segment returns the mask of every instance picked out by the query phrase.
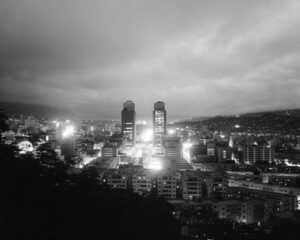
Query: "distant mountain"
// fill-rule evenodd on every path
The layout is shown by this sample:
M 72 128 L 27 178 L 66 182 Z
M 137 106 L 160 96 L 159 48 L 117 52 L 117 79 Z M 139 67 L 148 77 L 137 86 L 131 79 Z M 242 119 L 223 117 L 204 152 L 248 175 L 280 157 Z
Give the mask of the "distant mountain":
M 69 110 L 56 107 L 34 104 L 30 104 L 14 102 L 0 102 L 0 109 L 2 109 L 4 113 L 8 115 L 15 114 L 28 115 L 32 115 L 37 117 L 54 118 L 71 118 L 75 116 L 75 114 L 70 111 Z
M 206 120 L 211 118 L 213 117 L 204 116 L 202 117 L 195 117 L 182 120 L 182 122 L 196 122 Z
M 174 122 L 177 123 L 191 123 L 202 122 L 211 119 L 211 120 L 216 119 L 225 119 L 238 117 L 251 118 L 258 118 L 272 115 L 273 116 L 291 116 L 296 118 L 300 118 L 300 109 L 292 109 L 290 110 L 283 110 L 269 111 L 259 112 L 247 113 L 239 115 L 227 115 L 207 116 L 199 117 L 187 118 Z
M 209 130 L 214 131 L 245 133 L 277 134 L 284 135 L 300 135 L 300 109 L 296 109 L 292 110 L 288 110 L 268 112 L 252 113 L 245 114 L 233 116 L 218 116 L 207 119 L 202 121 L 194 122 L 180 122 L 176 123 L 176 126 L 183 127 L 200 128 L 204 127 L 208 127 Z
M 217 116 L 209 118 L 203 120 L 193 121 L 181 121 L 174 123 L 175 126 L 182 127 L 200 128 L 204 126 L 208 127 L 210 130 L 215 131 L 243 132 L 268 133 L 287 135 L 287 134 L 300 135 L 300 109 L 294 109 L 292 110 L 283 110 L 264 112 L 241 114 L 243 115 L 221 116 Z
M 248 113 L 240 115 L 242 117 L 262 117 L 264 115 L 269 115 L 271 114 L 275 116 L 292 116 L 298 118 L 300 118 L 300 109 L 289 109 L 291 110 L 286 110 L 268 111 L 262 112 Z

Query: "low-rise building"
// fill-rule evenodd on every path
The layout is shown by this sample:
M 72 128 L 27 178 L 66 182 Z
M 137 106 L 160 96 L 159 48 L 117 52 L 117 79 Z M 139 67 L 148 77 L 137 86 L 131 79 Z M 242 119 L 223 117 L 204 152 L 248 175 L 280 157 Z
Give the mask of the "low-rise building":
M 127 189 L 127 176 L 125 174 L 117 173 L 119 172 L 115 172 L 113 173 L 108 173 L 107 176 L 107 184 L 112 187 L 114 188 Z
M 242 213 L 240 217 L 240 222 L 251 224 L 263 221 L 265 218 L 265 201 L 253 199 L 254 200 L 245 201 L 247 202 L 242 203 Z
M 117 143 L 106 143 L 102 148 L 102 157 L 117 157 L 118 155 L 119 147 Z
M 214 203 L 212 207 L 213 211 L 216 212 L 219 219 L 230 219 L 236 221 L 238 221 L 241 215 L 242 209 L 242 202 L 240 201 L 235 200 L 231 200 L 229 201 L 222 201 Z
M 208 199 L 217 200 L 221 200 L 226 198 L 227 194 L 227 178 L 223 174 L 217 173 L 211 173 L 207 178 L 207 193 Z
M 137 174 L 133 174 L 132 181 L 133 191 L 138 193 L 141 194 L 146 192 L 150 192 L 152 187 L 151 178 L 152 177 L 144 173 L 135 173 Z
M 228 179 L 228 186 L 231 187 L 237 187 L 254 190 L 266 192 L 270 192 L 277 193 L 285 195 L 291 195 L 296 197 L 296 203 L 294 211 L 295 210 L 300 209 L 300 188 L 296 188 L 286 187 L 278 185 L 271 185 L 257 182 L 244 180 L 234 179 Z
M 202 198 L 202 195 L 203 179 L 204 181 L 203 176 L 200 175 L 199 172 L 195 172 L 187 171 L 182 174 L 182 193 L 183 199 L 188 200 L 197 199 Z
M 157 185 L 158 195 L 159 197 L 163 197 L 169 199 L 175 199 L 176 197 L 177 186 L 176 181 L 176 177 L 173 173 L 169 172 L 167 173 L 160 173 L 157 177 Z

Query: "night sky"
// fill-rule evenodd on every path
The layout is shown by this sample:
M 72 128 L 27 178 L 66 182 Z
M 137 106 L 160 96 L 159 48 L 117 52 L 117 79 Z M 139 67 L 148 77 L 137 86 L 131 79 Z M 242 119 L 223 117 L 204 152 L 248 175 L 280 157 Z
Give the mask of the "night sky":
M 165 101 L 169 115 L 183 117 L 239 113 L 300 107 L 300 0 L 277 0 L 228 0 L 224 1 L 178 0 L 116 0 L 0 0 L 0 101 L 22 102 L 64 107 L 83 115 L 102 118 L 109 117 L 119 117 L 124 100 L 131 99 L 136 103 L 138 117 L 150 117 L 154 102 L 160 100 Z

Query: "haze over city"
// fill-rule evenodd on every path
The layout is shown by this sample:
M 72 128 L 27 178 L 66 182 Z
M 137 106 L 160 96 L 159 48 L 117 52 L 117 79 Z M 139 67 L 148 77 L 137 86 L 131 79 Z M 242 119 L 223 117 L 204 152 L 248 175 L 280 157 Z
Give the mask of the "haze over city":
M 270 110 L 298 108 L 300 100 L 299 68 L 300 64 L 300 34 L 298 30 L 300 26 L 300 2 L 296 0 L 286 1 L 242 1 L 238 0 L 218 1 L 102 1 L 90 0 L 84 1 L 2 0 L 0 4 L 0 84 L 0 101 L 50 105 L 67 108 L 84 116 L 119 118 L 123 102 L 131 98 L 136 104 L 138 116 L 150 116 L 154 102 L 160 100 L 165 102 L 170 116 L 210 116 L 220 114 L 232 114 Z
M 0 239 L 39 239 L 88 240 L 92 239 L 169 240 L 299 240 L 300 230 L 300 0 L 292 0 L 52 0 L 0 0 L 0 168 L 1 172 Z

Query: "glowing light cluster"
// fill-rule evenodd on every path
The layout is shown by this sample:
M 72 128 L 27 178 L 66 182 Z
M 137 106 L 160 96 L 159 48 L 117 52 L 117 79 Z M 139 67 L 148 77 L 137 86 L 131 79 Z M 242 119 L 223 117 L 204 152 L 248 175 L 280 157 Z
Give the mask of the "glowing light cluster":
M 141 158 L 142 156 L 143 151 L 140 149 L 139 148 L 136 154 L 137 156 L 135 157 Z
M 134 149 L 133 148 L 129 148 L 125 150 L 126 155 L 132 157 L 134 152 Z
M 184 142 L 182 145 L 182 151 L 183 157 L 186 161 L 190 162 L 191 159 L 190 154 L 190 149 L 193 145 L 192 143 L 188 142 Z
M 183 150 L 184 151 L 188 151 L 190 147 L 191 148 L 192 147 L 192 143 L 188 142 L 186 142 L 182 144 Z
M 54 120 L 53 122 L 52 120 L 52 125 L 53 123 L 56 127 L 57 129 L 60 125 L 60 122 L 56 120 Z
M 32 152 L 33 151 L 33 147 L 32 143 L 31 143 L 28 141 L 22 141 L 18 143 L 18 147 L 20 150 L 20 154 L 24 154 L 28 152 Z
M 285 158 L 284 164 L 285 162 L 285 165 L 293 167 L 300 167 L 300 164 L 298 163 L 295 164 L 288 161 L 290 160 L 286 159 Z
M 137 124 L 141 125 L 145 125 L 143 126 L 147 125 L 147 122 L 144 120 L 140 121 L 137 121 Z
M 146 168 L 154 170 L 160 170 L 162 169 L 162 165 L 160 161 L 152 159 L 152 161 L 147 164 Z
M 175 133 L 176 132 L 175 129 L 168 129 L 168 134 L 171 135 Z
M 149 128 L 150 129 L 146 129 L 141 135 L 141 138 L 142 142 L 149 142 L 153 140 L 153 130 Z
M 220 137 L 224 139 L 225 137 L 225 135 L 224 134 L 220 134 Z
M 68 126 L 66 126 L 66 127 L 62 134 L 62 137 L 65 138 L 75 135 L 74 134 L 75 129 L 74 126 L 70 125 Z
M 148 167 L 149 169 L 156 170 L 161 170 L 162 168 L 161 164 L 159 163 L 150 163 Z

